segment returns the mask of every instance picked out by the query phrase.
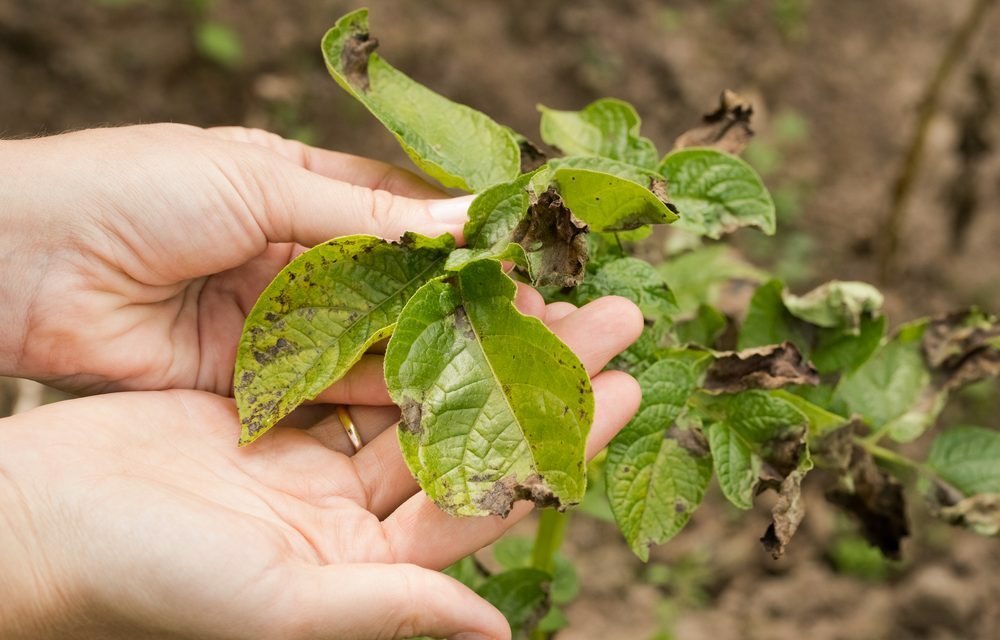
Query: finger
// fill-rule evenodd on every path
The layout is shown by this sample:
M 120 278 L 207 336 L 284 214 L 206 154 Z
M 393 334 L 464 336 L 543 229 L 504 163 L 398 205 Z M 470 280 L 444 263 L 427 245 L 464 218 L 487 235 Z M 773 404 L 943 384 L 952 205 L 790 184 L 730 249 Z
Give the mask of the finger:
M 610 359 L 628 347 L 642 331 L 642 315 L 634 305 L 623 298 L 603 298 L 581 308 L 559 320 L 550 327 L 579 357 L 590 375 L 601 370 Z M 402 458 L 395 429 L 388 430 L 362 449 L 353 459 L 358 475 L 371 498 L 367 508 L 382 518 L 417 491 L 416 484 Z M 523 304 L 536 310 L 544 309 L 540 296 L 536 300 L 525 286 Z M 599 316 L 606 313 L 616 314 L 610 321 Z
M 531 510 L 531 503 L 518 503 L 505 520 L 497 516 L 473 518 L 455 518 L 442 511 L 421 491 L 409 499 L 383 522 L 383 529 L 389 545 L 394 551 L 396 561 L 413 563 L 430 568 L 442 568 L 496 540 Z M 637 382 L 625 372 L 609 371 L 596 376 L 593 381 L 595 400 L 595 419 L 588 439 L 587 454 L 589 458 L 597 454 L 632 417 L 639 407 L 641 392 Z M 435 540 L 437 544 L 427 544 L 427 540 Z
M 205 130 L 210 134 L 223 139 L 254 144 L 263 147 L 308 170 L 326 177 L 375 190 L 383 190 L 397 195 L 421 199 L 439 199 L 447 197 L 446 193 L 428 183 L 412 172 L 383 162 L 339 152 L 313 147 L 294 140 L 289 140 L 268 131 L 238 127 L 217 127 Z
M 343 377 L 318 395 L 312 402 L 316 403 L 337 404 L 386 405 L 392 404 L 384 379 L 383 356 L 376 354 L 365 354 Z
M 510 640 L 510 628 L 502 614 L 470 589 L 449 576 L 410 564 L 387 564 L 366 563 L 301 568 L 286 590 L 293 615 L 288 616 L 289 629 L 280 630 L 275 636 L 309 640 L 340 638 L 400 639 L 421 636 L 440 638 L 455 638 L 465 634 L 486 640 Z
M 544 317 L 547 325 L 563 318 L 577 310 L 577 307 L 571 303 L 559 301 L 551 303 L 546 306 Z
M 225 175 L 220 182 L 221 188 L 235 192 L 224 194 L 229 200 L 243 206 L 270 243 L 294 242 L 306 246 L 313 246 L 335 237 L 357 234 L 368 234 L 392 240 L 398 239 L 408 230 L 431 236 L 450 233 L 460 241 L 472 196 L 433 200 L 413 199 L 325 177 L 252 145 L 242 144 L 239 153 L 232 153 L 232 163 L 220 168 Z
M 606 296 L 598 299 L 549 324 L 549 328 L 577 355 L 591 377 L 602 370 L 609 361 L 638 339 L 644 326 L 642 313 L 635 304 L 625 298 L 617 296 Z
M 514 301 L 515 306 L 522 314 L 543 319 L 545 307 L 544 297 L 534 288 L 524 283 L 516 282 L 516 291 Z

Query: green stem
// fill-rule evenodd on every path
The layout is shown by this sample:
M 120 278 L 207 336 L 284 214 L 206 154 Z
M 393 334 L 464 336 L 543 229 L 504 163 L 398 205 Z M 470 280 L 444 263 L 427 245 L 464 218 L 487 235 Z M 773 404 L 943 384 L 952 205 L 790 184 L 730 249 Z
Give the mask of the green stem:
M 617 244 L 621 257 L 627 257 L 627 253 L 625 249 L 622 241 L 618 232 L 616 232 L 613 234 Z
M 555 556 L 563 542 L 570 517 L 569 513 L 556 511 L 555 509 L 544 509 L 539 512 L 539 523 L 532 552 L 532 567 L 554 575 L 555 567 Z M 532 640 L 547 640 L 549 634 L 536 629 L 532 634 Z

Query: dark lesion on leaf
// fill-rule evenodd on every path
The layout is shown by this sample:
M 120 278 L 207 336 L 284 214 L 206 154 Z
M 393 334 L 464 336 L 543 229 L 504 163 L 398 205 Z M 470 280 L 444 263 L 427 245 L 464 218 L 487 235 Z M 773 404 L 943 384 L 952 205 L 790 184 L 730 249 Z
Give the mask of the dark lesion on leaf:
M 482 495 L 477 504 L 480 508 L 492 514 L 505 518 L 509 515 L 514 503 L 519 500 L 529 500 L 540 508 L 551 507 L 561 509 L 565 507 L 539 474 L 531 474 L 522 482 L 518 482 L 515 476 L 509 475 L 498 480 Z
M 818 373 L 814 366 L 806 360 L 794 344 L 786 341 L 781 344 L 743 350 L 738 352 L 726 352 L 719 354 L 707 371 L 703 388 L 707 391 L 715 393 L 736 393 L 752 389 L 776 389 L 788 385 L 817 385 L 820 381 Z
M 954 389 L 990 377 L 1000 376 L 1000 321 L 975 309 L 969 309 L 935 317 L 928 323 L 922 338 L 922 349 L 925 360 L 937 377 L 937 386 L 946 389 Z
M 708 455 L 710 450 L 708 442 L 701 430 L 695 427 L 683 426 L 675 422 L 664 432 L 664 438 L 671 439 L 675 441 L 680 447 L 695 457 L 703 457 Z
M 655 177 L 650 179 L 649 189 L 654 195 L 660 201 L 674 214 L 679 216 L 680 214 L 679 210 L 673 203 L 669 201 L 668 186 L 668 182 L 664 179 Z
M 417 437 L 423 434 L 422 417 L 423 409 L 421 403 L 415 400 L 406 397 L 399 405 L 401 413 L 400 429 L 413 436 Z
M 367 91 L 370 87 L 370 82 L 368 74 L 368 65 L 370 56 L 379 45 L 379 41 L 368 33 L 359 33 L 352 36 L 345 41 L 341 52 L 341 65 L 343 74 L 351 85 L 363 91 Z
M 528 214 L 514 230 L 511 241 L 521 245 L 528 253 L 539 252 L 541 260 L 534 275 L 534 284 L 567 287 L 577 286 L 583 280 L 588 257 L 586 237 L 589 227 L 576 217 L 564 202 L 554 186 L 537 196 L 532 196 Z
M 905 509 L 905 501 L 902 484 L 878 466 L 871 455 L 859 445 L 852 443 L 850 459 L 842 473 L 839 484 L 827 491 L 826 499 L 856 517 L 861 526 L 862 533 L 869 543 L 880 549 L 884 556 L 893 559 L 900 558 L 901 540 L 910 534 Z
M 719 105 L 715 110 L 702 116 L 702 124 L 681 134 L 674 143 L 674 150 L 689 147 L 711 147 L 733 154 L 740 154 L 755 134 L 750 125 L 753 109 L 751 101 L 728 89 L 721 93 Z
M 518 138 L 518 144 L 520 152 L 520 169 L 522 173 L 529 173 L 537 169 L 546 163 L 547 159 L 547 155 L 536 145 L 529 139 L 522 136 Z
M 765 550 L 771 554 L 774 559 L 779 559 L 783 554 L 785 548 L 795 534 L 805 515 L 805 508 L 801 494 L 801 484 L 805 474 L 802 470 L 796 469 L 783 479 L 777 489 L 778 499 L 772 509 L 772 522 L 760 540 Z

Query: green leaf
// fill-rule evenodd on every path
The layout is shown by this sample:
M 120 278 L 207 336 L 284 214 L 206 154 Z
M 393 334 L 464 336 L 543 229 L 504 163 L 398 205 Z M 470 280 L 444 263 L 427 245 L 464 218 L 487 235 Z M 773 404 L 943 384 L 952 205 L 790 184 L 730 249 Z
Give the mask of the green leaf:
M 303 402 L 311 399 L 343 376 L 372 344 L 389 335 L 404 304 L 425 282 L 439 275 L 454 241 L 448 234 L 434 240 L 408 233 L 399 244 L 368 236 L 349 236 L 333 240 L 303 253 L 284 268 L 262 294 L 248 316 L 237 354 L 234 381 L 235 396 L 242 423 L 241 445 L 248 445 Z
M 477 192 L 495 184 L 512 180 L 520 174 L 520 149 L 515 139 L 507 129 L 480 112 L 447 99 L 414 81 L 394 68 L 373 52 L 378 41 L 370 36 L 367 9 L 360 9 L 342 17 L 323 37 L 322 48 L 327 67 L 338 84 L 359 101 L 394 135 L 411 159 L 425 172 L 446 186 Z
M 623 231 L 637 228 L 647 224 L 664 224 L 678 220 L 677 216 L 650 188 L 602 171 L 573 168 L 559 168 L 553 172 L 553 179 L 563 200 L 573 213 L 587 224 L 592 231 L 602 232 Z
M 423 489 L 442 509 L 453 515 L 507 515 L 515 499 L 530 499 L 541 505 L 563 507 L 578 503 L 585 490 L 585 443 L 593 415 L 593 399 L 588 376 L 576 356 L 537 319 L 520 314 L 512 304 L 516 288 L 495 260 L 473 262 L 452 277 L 429 282 L 412 297 L 402 312 L 385 357 L 386 382 L 392 398 L 401 407 L 403 419 L 398 430 L 405 460 Z
M 810 357 L 812 362 L 821 373 L 848 372 L 860 367 L 878 348 L 885 334 L 887 323 L 886 316 L 872 317 L 868 315 L 863 315 L 856 333 L 840 329 L 819 329 Z
M 694 344 L 712 347 L 725 329 L 727 324 L 727 318 L 719 311 L 708 304 L 700 304 L 693 317 L 678 321 L 674 328 L 678 341 L 683 344 Z
M 704 148 L 692 148 L 670 152 L 659 166 L 660 173 L 666 177 L 670 186 L 671 197 L 681 214 L 677 227 L 713 238 L 718 238 L 741 227 L 755 226 L 772 236 L 775 231 L 775 207 L 770 195 L 757 174 L 747 163 L 737 157 L 717 150 Z
M 819 438 L 846 425 L 850 421 L 844 417 L 831 412 L 801 396 L 784 389 L 778 389 L 770 392 L 772 396 L 780 399 L 792 405 L 805 415 L 809 424 L 809 433 L 811 438 Z
M 635 303 L 647 318 L 654 320 L 665 317 L 677 308 L 672 294 L 658 271 L 646 261 L 630 257 L 611 260 L 602 264 L 588 274 L 586 278 L 576 289 L 578 304 L 585 304 L 602 296 L 615 295 L 624 297 Z
M 957 426 L 940 433 L 933 441 L 927 462 L 937 475 L 967 496 L 992 493 L 1000 495 L 1000 432 L 980 427 L 970 426 Z
M 477 589 L 480 585 L 484 583 L 488 576 L 484 569 L 476 560 L 474 556 L 470 555 L 463 558 L 457 562 L 445 568 L 442 573 L 455 579 L 472 589 Z
M 611 174 L 623 179 L 633 182 L 647 188 L 655 182 L 664 180 L 662 176 L 655 171 L 643 168 L 632 164 L 595 156 L 567 156 L 551 159 L 548 163 L 548 168 L 554 171 L 565 168 L 581 169 Z
M 580 584 L 577 572 L 571 561 L 562 552 L 556 552 L 554 559 L 555 569 L 551 580 L 550 593 L 553 604 L 567 604 L 576 598 L 579 592 Z M 505 569 L 513 569 L 531 566 L 534 541 L 530 538 L 515 536 L 507 536 L 497 541 L 493 547 L 494 559 Z
M 874 314 L 880 310 L 884 301 L 882 294 L 875 288 L 867 283 L 835 280 L 826 283 L 799 297 L 789 293 L 783 293 L 784 305 L 792 315 L 816 326 L 830 328 L 846 328 L 856 335 L 859 331 L 862 318 L 867 314 Z
M 923 327 L 910 326 L 905 328 L 883 346 L 860 368 L 842 377 L 838 384 L 834 400 L 844 405 L 848 412 L 858 414 L 871 426 L 882 429 L 897 441 L 906 442 L 916 438 L 932 425 L 943 406 L 946 393 L 933 387 L 930 373 L 925 365 L 921 350 L 920 340 Z
M 700 304 L 716 304 L 719 293 L 725 283 L 734 280 L 744 280 L 757 283 L 768 279 L 766 273 L 737 258 L 729 247 L 720 244 L 697 249 L 666 260 L 659 268 L 675 295 L 681 313 L 687 314 L 695 311 Z
M 540 128 L 542 138 L 544 142 L 557 148 L 568 155 L 599 156 L 618 160 L 653 170 L 657 164 L 658 154 L 654 145 L 650 140 L 639 135 L 640 119 L 634 108 L 626 102 L 611 98 L 603 98 L 589 104 L 579 111 L 559 111 L 539 105 L 539 110 L 542 114 Z
M 504 614 L 511 628 L 513 638 L 525 640 L 546 614 L 550 606 L 548 593 L 549 573 L 531 568 L 516 568 L 492 576 L 475 591 Z
M 805 357 L 809 357 L 811 351 L 810 347 L 815 337 L 815 329 L 794 317 L 784 306 L 783 299 L 784 284 L 778 280 L 771 280 L 758 288 L 751 300 L 746 317 L 740 329 L 738 344 L 739 350 L 780 343 L 787 340 L 796 345 Z
M 711 357 L 705 352 L 673 351 L 649 367 L 637 378 L 644 394 L 638 414 L 609 444 L 606 466 L 606 479 L 609 501 L 619 527 L 635 554 L 644 561 L 648 559 L 650 545 L 664 542 L 674 536 L 687 522 L 701 501 L 711 476 L 711 458 L 696 420 L 684 414 L 686 402 L 696 387 L 699 375 Z
M 699 396 L 699 408 L 715 421 L 708 426 L 708 437 L 715 469 L 723 493 L 732 504 L 743 509 L 749 509 L 765 462 L 773 466 L 790 470 L 800 465 L 799 457 L 784 459 L 796 449 L 781 446 L 785 443 L 800 441 L 809 422 L 804 413 L 787 401 L 763 391 L 748 391 L 737 394 L 718 396 Z
M 243 47 L 238 34 L 229 25 L 212 22 L 204 22 L 197 27 L 196 34 L 196 42 L 199 53 L 206 58 L 228 69 L 234 69 L 239 67 L 243 60 Z

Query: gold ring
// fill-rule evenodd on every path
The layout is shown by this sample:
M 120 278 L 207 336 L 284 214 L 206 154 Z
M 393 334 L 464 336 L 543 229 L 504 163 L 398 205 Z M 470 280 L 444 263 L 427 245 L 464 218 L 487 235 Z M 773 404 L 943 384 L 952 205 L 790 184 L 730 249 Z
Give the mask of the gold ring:
M 364 446 L 359 433 L 350 416 L 348 409 L 346 405 L 337 405 L 336 409 L 338 417 L 356 453 Z

